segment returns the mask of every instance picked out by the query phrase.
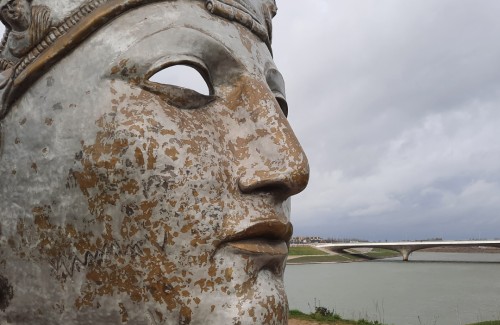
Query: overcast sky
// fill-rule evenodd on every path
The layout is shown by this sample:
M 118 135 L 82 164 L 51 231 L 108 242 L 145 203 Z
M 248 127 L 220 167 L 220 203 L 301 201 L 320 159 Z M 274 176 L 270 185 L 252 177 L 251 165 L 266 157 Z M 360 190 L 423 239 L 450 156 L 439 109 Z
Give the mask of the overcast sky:
M 311 180 L 307 190 L 294 198 L 292 214 L 296 235 L 315 235 L 338 238 L 358 238 L 372 240 L 422 239 L 436 237 L 445 239 L 500 238 L 500 43 L 498 37 L 500 30 L 500 0 L 278 0 L 279 12 L 275 20 L 274 37 L 275 60 L 285 77 L 290 110 L 289 119 L 310 160 Z
M 500 0 L 281 0 L 275 23 L 274 45 L 276 62 L 285 76 L 290 110 L 289 119 L 309 158 L 311 167 L 311 179 L 308 189 L 294 199 L 292 216 L 296 235 L 318 235 L 337 238 L 354 237 L 372 240 L 421 239 L 436 237 L 447 239 L 500 238 L 500 44 L 498 37 L 500 30 Z

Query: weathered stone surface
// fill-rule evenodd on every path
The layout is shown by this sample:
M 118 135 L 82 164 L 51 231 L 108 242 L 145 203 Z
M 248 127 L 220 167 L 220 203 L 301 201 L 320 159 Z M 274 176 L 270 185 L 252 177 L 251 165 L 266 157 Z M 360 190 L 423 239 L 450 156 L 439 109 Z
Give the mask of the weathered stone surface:
M 273 62 L 270 50 L 270 19 L 274 12 L 273 1 L 147 1 L 131 0 L 71 1 L 60 7 L 57 0 L 45 2 L 59 22 L 45 37 L 46 42 L 39 51 L 36 45 L 2 74 L 2 114 L 0 136 L 0 324 L 287 324 L 287 304 L 283 281 L 287 245 L 292 231 L 289 216 L 289 197 L 305 189 L 309 173 L 307 160 L 283 112 L 286 108 L 283 80 Z M 209 95 L 150 81 L 150 77 L 158 71 L 178 64 L 193 66 L 203 75 L 211 91 Z M 234 10 L 232 20 L 227 8 Z

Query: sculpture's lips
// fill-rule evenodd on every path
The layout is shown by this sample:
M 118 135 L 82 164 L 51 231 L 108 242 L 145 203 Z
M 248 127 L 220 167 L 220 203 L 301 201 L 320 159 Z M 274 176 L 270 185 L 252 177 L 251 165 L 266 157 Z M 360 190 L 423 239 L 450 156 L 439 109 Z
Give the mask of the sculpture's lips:
M 243 253 L 257 254 L 276 255 L 282 256 L 288 254 L 288 243 L 291 237 L 293 229 L 291 223 L 284 223 L 276 221 L 269 221 L 256 224 L 242 231 L 228 237 L 220 244 L 223 246 L 228 246 L 237 250 Z

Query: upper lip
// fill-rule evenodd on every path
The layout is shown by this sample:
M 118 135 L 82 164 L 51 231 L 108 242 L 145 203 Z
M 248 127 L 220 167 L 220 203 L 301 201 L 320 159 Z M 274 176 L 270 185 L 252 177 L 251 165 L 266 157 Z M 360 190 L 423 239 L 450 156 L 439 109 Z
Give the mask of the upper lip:
M 243 230 L 228 236 L 218 245 L 216 252 L 228 246 L 233 251 L 245 254 L 249 254 L 260 257 L 254 260 L 254 268 L 257 270 L 268 269 L 278 276 L 282 276 L 284 268 L 284 264 L 288 251 L 288 246 L 292 234 L 293 228 L 291 223 L 285 223 L 274 220 L 259 222 L 250 226 Z
M 226 243 L 254 239 L 264 240 L 271 241 L 283 241 L 287 243 L 290 241 L 292 234 L 293 228 L 291 223 L 285 223 L 273 220 L 273 221 L 260 222 L 249 227 L 241 231 L 234 234 L 230 235 L 221 242 L 221 245 Z

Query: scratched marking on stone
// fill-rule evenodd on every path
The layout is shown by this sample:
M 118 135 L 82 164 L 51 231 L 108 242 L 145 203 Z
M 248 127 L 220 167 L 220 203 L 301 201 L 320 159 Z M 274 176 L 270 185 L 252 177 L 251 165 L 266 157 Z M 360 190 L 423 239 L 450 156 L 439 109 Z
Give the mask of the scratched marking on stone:
M 55 260 L 49 261 L 49 263 L 59 277 L 73 276 L 75 271 L 81 272 L 80 267 L 85 267 L 94 263 L 99 264 L 112 259 L 112 257 L 127 256 L 134 257 L 143 255 L 142 246 L 144 242 L 139 242 L 134 244 L 122 246 L 116 242 L 114 242 L 108 245 L 104 245 L 103 248 L 94 252 L 86 251 L 83 257 L 75 256 L 71 258 L 71 257 L 62 256 Z
M 0 311 L 5 311 L 5 310 L 9 305 L 14 296 L 14 291 L 12 286 L 9 282 L 8 279 L 0 275 Z

